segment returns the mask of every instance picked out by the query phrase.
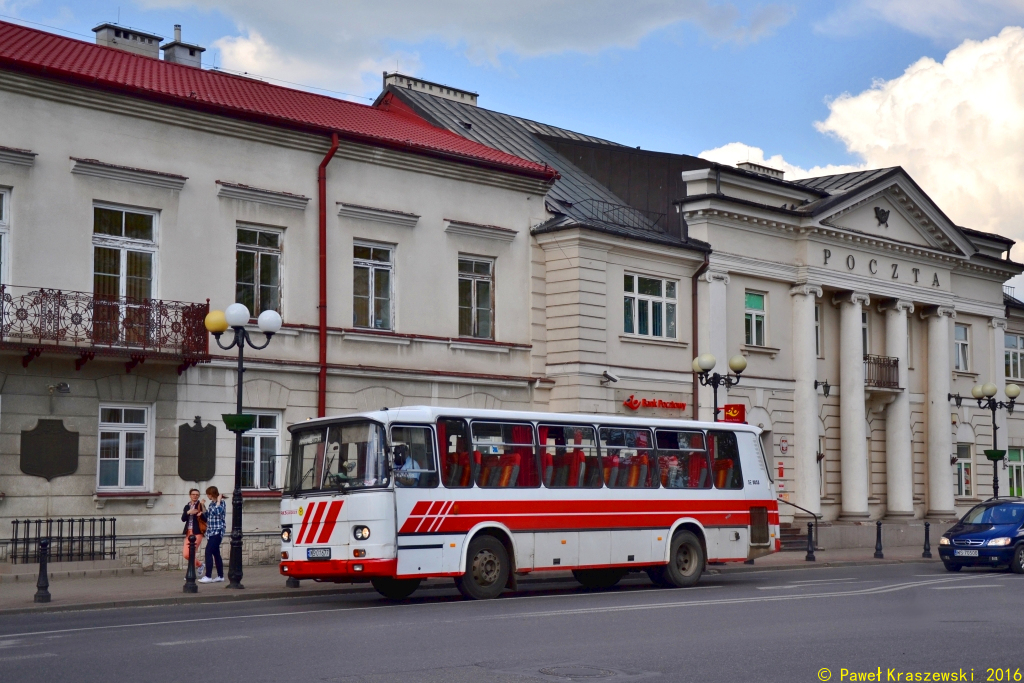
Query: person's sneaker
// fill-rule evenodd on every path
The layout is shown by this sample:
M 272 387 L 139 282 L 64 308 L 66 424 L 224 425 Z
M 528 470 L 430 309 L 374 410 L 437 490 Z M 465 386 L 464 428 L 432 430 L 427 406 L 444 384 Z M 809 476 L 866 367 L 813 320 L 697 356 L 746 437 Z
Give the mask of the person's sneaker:
M 214 581 L 216 580 L 206 576 L 204 576 L 197 582 L 202 583 L 209 583 L 216 582 Z
M 219 576 L 211 580 L 214 582 L 222 582 L 225 580 L 223 576 Z

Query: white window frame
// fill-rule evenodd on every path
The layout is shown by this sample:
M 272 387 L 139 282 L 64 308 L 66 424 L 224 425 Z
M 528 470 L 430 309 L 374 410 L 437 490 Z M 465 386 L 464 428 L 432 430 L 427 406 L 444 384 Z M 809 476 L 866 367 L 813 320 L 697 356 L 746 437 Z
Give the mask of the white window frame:
M 236 224 L 236 232 L 235 251 L 236 259 L 235 292 L 234 297 L 237 302 L 238 296 L 237 260 L 239 251 L 256 253 L 254 307 L 250 310 L 252 317 L 257 318 L 261 312 L 259 273 L 260 273 L 260 260 L 263 254 L 269 254 L 276 255 L 278 259 L 278 305 L 275 310 L 283 316 L 284 252 L 283 248 L 285 232 L 283 228 L 240 222 Z M 238 243 L 238 230 L 247 230 L 251 231 L 276 234 L 280 245 L 276 248 Z
M 956 497 L 964 497 L 969 498 L 974 495 L 974 484 L 976 477 L 976 472 L 973 466 L 973 458 L 974 444 L 970 443 L 958 443 L 955 444 L 957 458 L 955 464 L 955 488 L 954 492 Z M 969 482 L 965 485 L 964 476 L 965 468 L 968 473 Z M 967 450 L 967 456 L 962 456 L 961 451 L 962 448 Z
M 822 331 L 823 332 L 822 316 L 823 312 L 821 304 L 815 304 L 814 311 L 815 338 L 816 350 L 816 355 L 819 359 L 824 357 L 823 352 L 824 348 Z
M 496 340 L 495 319 L 496 294 L 495 289 L 495 275 L 496 259 L 491 257 L 476 256 L 470 254 L 458 253 L 458 261 L 466 261 L 486 263 L 490 265 L 489 275 L 485 276 L 473 273 L 464 273 L 458 270 L 457 275 L 459 282 L 467 280 L 473 283 L 471 290 L 471 327 L 475 332 L 479 329 L 477 317 L 477 288 L 475 283 L 480 280 L 485 280 L 490 283 L 490 296 L 489 309 L 491 318 L 489 335 L 481 335 L 475 334 L 465 335 L 459 330 L 459 337 Z
M 146 492 L 152 490 L 155 445 L 154 438 L 154 408 L 153 404 L 101 403 L 97 415 L 96 452 L 97 461 L 96 468 L 96 491 L 101 492 Z M 129 433 L 145 433 L 145 445 L 143 473 L 143 483 L 139 486 L 127 486 L 123 485 L 125 473 L 125 454 L 126 440 L 123 435 Z M 100 481 L 101 450 L 102 446 L 101 432 L 117 432 L 122 435 L 119 440 L 118 479 L 118 486 L 101 486 Z M 146 420 L 144 425 L 118 423 L 102 423 L 102 413 L 103 409 L 140 409 L 146 411 Z
M 871 350 L 870 318 L 869 311 L 862 309 L 861 312 L 861 334 L 863 355 L 866 356 L 870 354 Z
M 253 410 L 249 409 L 246 413 L 256 415 L 256 422 L 253 428 L 243 434 L 243 441 L 248 438 L 261 439 L 267 437 L 273 437 L 276 441 L 276 447 L 270 463 L 269 479 L 279 479 L 274 470 L 276 463 L 274 456 L 283 453 L 281 449 L 282 437 L 281 431 L 283 419 L 281 411 Z M 245 490 L 268 490 L 272 482 L 276 486 L 278 482 L 262 481 L 261 469 L 258 465 L 260 450 L 260 444 L 256 443 L 254 447 L 253 474 L 253 486 L 242 485 Z M 261 417 L 275 417 L 275 428 L 260 428 L 259 423 Z M 243 468 L 245 466 L 243 453 Z
M 971 364 L 970 351 L 971 329 L 970 325 L 956 323 L 954 326 L 953 351 L 954 355 L 953 362 L 953 370 L 961 372 L 970 372 Z M 956 331 L 960 329 L 964 329 L 966 339 L 961 341 L 956 338 Z
M 623 278 L 623 334 L 632 337 L 670 340 L 677 340 L 679 335 L 679 323 L 680 307 L 679 303 L 680 285 L 679 280 L 655 275 L 626 271 Z M 657 296 L 639 293 L 639 278 L 660 281 L 662 296 Z M 639 331 L 639 318 L 640 302 L 646 302 L 649 312 L 647 334 Z M 653 311 L 656 303 L 661 305 L 660 321 L 661 335 L 654 335 L 654 320 Z M 626 322 L 627 302 L 631 308 L 631 321 L 632 331 L 627 330 Z M 669 334 L 670 315 L 668 311 L 672 307 L 674 319 L 672 323 L 675 329 L 673 334 Z M 626 291 L 625 282 L 626 277 L 632 278 L 632 291 Z M 675 289 L 675 297 L 669 297 L 668 293 L 670 286 Z
M 370 294 L 369 326 L 358 326 L 358 329 L 365 329 L 395 332 L 398 328 L 397 320 L 396 279 L 396 271 L 397 245 L 360 239 L 355 239 L 353 243 L 352 263 L 353 267 L 353 290 L 352 295 L 353 317 L 353 327 L 356 328 L 354 317 L 355 313 L 354 269 L 358 266 L 370 268 L 369 290 Z M 374 318 L 374 269 L 386 269 L 381 262 L 354 258 L 354 247 L 363 247 L 385 249 L 390 251 L 390 263 L 386 268 L 390 274 L 390 327 L 378 328 L 372 325 Z
M 1024 379 L 1024 351 L 1024 336 L 1016 333 L 1006 333 L 1004 336 L 1004 362 L 1006 366 L 1005 376 L 1007 380 L 1011 379 L 1020 380 Z M 1010 347 L 1006 345 L 1006 337 L 1013 337 L 1016 342 L 1016 348 Z M 1014 365 L 1014 361 L 1016 361 L 1017 373 L 1012 372 Z
M 744 341 L 746 346 L 759 347 L 769 347 L 770 343 L 769 336 L 769 293 L 765 291 L 746 289 L 744 292 Z M 746 298 L 748 294 L 762 295 L 764 304 L 762 310 L 748 308 L 746 304 Z M 757 343 L 756 334 L 756 326 L 757 318 L 761 318 L 763 335 L 761 343 Z M 751 336 L 747 337 L 747 320 L 749 316 L 750 324 Z
M 11 192 L 9 188 L 0 187 L 0 284 L 11 284 L 10 277 L 10 263 L 11 259 L 10 236 Z
M 91 228 L 93 249 L 90 255 L 92 278 L 96 275 L 95 247 L 118 249 L 120 253 L 119 297 L 125 297 L 127 289 L 127 276 L 126 272 L 127 260 L 126 252 L 130 250 L 152 254 L 152 269 L 150 299 L 159 299 L 159 262 L 158 253 L 160 212 L 156 210 L 110 203 L 94 201 L 91 207 L 153 216 L 153 237 L 151 241 L 95 233 L 95 217 Z M 91 287 L 95 288 L 94 281 Z

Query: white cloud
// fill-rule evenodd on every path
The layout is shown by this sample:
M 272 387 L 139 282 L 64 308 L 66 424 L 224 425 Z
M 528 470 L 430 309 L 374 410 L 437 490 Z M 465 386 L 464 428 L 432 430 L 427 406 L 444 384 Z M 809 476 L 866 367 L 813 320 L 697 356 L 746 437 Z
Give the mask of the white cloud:
M 734 164 L 748 159 L 785 170 L 789 179 L 867 168 L 902 166 L 954 222 L 971 228 L 998 233 L 1024 241 L 1024 35 L 1024 28 L 1009 27 L 985 41 L 966 41 L 948 53 L 942 63 L 924 57 L 891 81 L 878 81 L 860 94 L 844 94 L 829 102 L 830 116 L 814 125 L 822 133 L 836 137 L 865 163 L 857 166 L 831 166 L 802 169 L 788 163 L 780 154 L 765 159 L 762 149 L 735 142 L 700 154 L 703 158 Z M 1014 250 L 1015 258 L 1024 259 L 1024 244 Z
M 794 12 L 788 5 L 766 4 L 745 14 L 732 4 L 701 0 L 520 0 L 516 2 L 482 2 L 478 0 L 383 0 L 339 3 L 335 0 L 309 0 L 293 4 L 270 0 L 140 0 L 145 7 L 188 7 L 220 11 L 235 21 L 242 35 L 222 38 L 218 43 L 225 51 L 225 67 L 255 73 L 277 72 L 269 75 L 296 80 L 295 72 L 287 78 L 285 64 L 317 86 L 351 91 L 360 82 L 362 92 L 376 92 L 382 68 L 394 69 L 397 57 L 403 71 L 414 71 L 419 64 L 414 55 L 400 56 L 394 46 L 414 46 L 435 40 L 463 52 L 475 62 L 496 64 L 503 53 L 529 57 L 566 52 L 595 53 L 611 47 L 632 48 L 652 32 L 684 22 L 694 24 L 715 40 L 743 43 L 759 40 L 790 20 Z
M 914 34 L 942 41 L 957 43 L 967 38 L 978 38 L 992 35 L 1007 25 L 1024 22 L 1024 0 L 848 0 L 845 4 L 816 25 L 817 30 L 828 33 L 849 34 L 872 29 L 881 20 Z
M 786 161 L 781 154 L 776 154 L 770 157 L 765 157 L 762 149 L 739 142 L 734 142 L 712 149 L 703 151 L 697 156 L 715 162 L 734 166 L 742 162 L 749 161 L 784 171 L 786 180 L 790 180 L 849 172 L 864 169 L 865 165 L 837 165 L 815 166 L 809 169 L 805 169 L 794 165 Z

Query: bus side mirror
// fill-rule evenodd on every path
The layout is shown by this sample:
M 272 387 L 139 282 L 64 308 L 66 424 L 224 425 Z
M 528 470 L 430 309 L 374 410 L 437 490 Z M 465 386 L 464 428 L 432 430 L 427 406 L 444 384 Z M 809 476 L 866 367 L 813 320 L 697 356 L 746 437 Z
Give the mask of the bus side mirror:
M 287 464 L 290 454 L 277 454 L 270 457 L 269 468 L 269 481 L 266 488 L 271 491 L 280 491 L 284 488 L 286 475 L 288 470 Z

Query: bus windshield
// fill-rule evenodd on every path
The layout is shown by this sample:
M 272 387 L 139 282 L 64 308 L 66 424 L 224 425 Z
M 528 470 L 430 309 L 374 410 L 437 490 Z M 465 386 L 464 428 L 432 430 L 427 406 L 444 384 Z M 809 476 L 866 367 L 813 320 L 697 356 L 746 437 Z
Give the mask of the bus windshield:
M 387 487 L 390 482 L 390 475 L 387 465 L 384 431 L 381 425 L 368 421 L 356 421 L 347 423 L 298 429 L 293 432 L 286 493 L 296 493 L 325 490 L 348 491 L 358 489 Z

